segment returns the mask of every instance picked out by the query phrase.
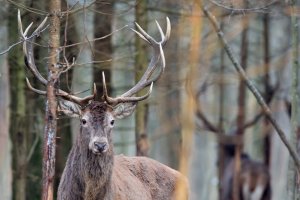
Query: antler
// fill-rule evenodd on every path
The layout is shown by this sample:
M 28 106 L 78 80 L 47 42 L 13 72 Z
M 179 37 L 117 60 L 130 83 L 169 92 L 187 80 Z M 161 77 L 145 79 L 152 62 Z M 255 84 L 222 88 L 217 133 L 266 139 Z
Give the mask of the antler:
M 148 98 L 152 91 L 152 87 L 154 82 L 156 82 L 164 71 L 165 65 L 165 59 L 163 49 L 162 47 L 164 46 L 170 37 L 171 27 L 169 18 L 167 16 L 167 25 L 166 34 L 164 34 L 158 22 L 156 21 L 157 26 L 161 36 L 161 41 L 157 41 L 152 37 L 136 23 L 138 31 L 133 29 L 132 30 L 141 38 L 151 45 L 150 46 L 154 49 L 154 53 L 148 66 L 147 69 L 142 77 L 136 85 L 126 92 L 118 97 L 114 98 L 108 96 L 107 91 L 105 80 L 105 76 L 102 72 L 103 80 L 103 93 L 104 91 L 103 97 L 106 102 L 111 105 L 114 106 L 120 103 L 137 102 Z M 147 94 L 143 96 L 139 97 L 133 97 L 136 93 L 150 85 L 151 85 L 149 90 Z M 160 67 L 158 73 L 153 78 L 152 76 L 155 70 L 157 70 L 160 62 Z
M 37 69 L 35 62 L 34 57 L 33 45 L 35 40 L 43 30 L 44 30 L 49 26 L 45 26 L 47 19 L 47 17 L 43 20 L 41 24 L 34 30 L 30 36 L 27 35 L 29 30 L 31 27 L 33 23 L 32 23 L 26 28 L 24 32 L 23 33 L 23 28 L 19 9 L 18 12 L 18 27 L 20 32 L 21 38 L 24 42 L 23 43 L 23 51 L 25 55 L 25 63 L 27 67 L 32 73 L 42 84 L 46 86 L 48 82 L 40 73 Z M 80 106 L 84 106 L 89 101 L 95 98 L 96 94 L 96 85 L 94 84 L 93 90 L 93 94 L 85 97 L 83 98 L 77 97 L 66 92 L 60 89 L 58 90 L 56 95 L 62 97 L 63 99 L 71 101 L 80 105 Z M 26 77 L 26 81 L 29 88 L 33 91 L 39 94 L 46 95 L 46 91 L 39 90 L 32 87 L 28 79 Z M 67 70 L 62 70 L 59 74 L 59 75 L 64 72 Z

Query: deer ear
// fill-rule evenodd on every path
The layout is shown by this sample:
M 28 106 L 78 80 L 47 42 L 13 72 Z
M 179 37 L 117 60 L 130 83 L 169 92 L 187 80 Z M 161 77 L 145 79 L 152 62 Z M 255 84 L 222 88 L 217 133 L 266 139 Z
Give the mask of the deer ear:
M 120 104 L 117 108 L 114 108 L 113 113 L 114 117 L 118 119 L 121 119 L 126 117 L 132 114 L 134 111 L 136 107 L 137 103 L 135 102 L 131 103 L 124 103 Z
M 59 102 L 59 111 L 64 113 L 66 115 L 70 117 L 75 117 L 79 118 L 81 115 L 81 110 L 79 105 L 74 103 L 70 101 L 60 99 Z

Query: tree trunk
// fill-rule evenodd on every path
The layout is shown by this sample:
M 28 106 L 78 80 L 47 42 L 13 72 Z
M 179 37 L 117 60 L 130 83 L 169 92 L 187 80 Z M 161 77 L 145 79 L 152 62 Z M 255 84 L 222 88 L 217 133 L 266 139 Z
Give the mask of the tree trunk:
M 299 90 L 299 46 L 298 48 L 299 40 L 299 31 L 298 18 L 296 14 L 296 9 L 297 1 L 293 0 L 291 2 L 291 18 L 292 50 L 292 72 L 291 76 L 292 80 L 291 95 L 292 99 L 291 104 L 292 109 L 291 112 L 291 139 L 294 149 L 297 149 L 298 139 L 297 135 L 299 124 Z M 295 199 L 300 200 L 299 173 L 300 169 L 297 167 L 292 159 L 289 159 L 288 185 L 288 195 L 289 199 Z
M 13 149 L 14 183 L 14 199 L 21 200 L 25 200 L 26 196 L 26 186 L 27 164 L 26 157 L 27 159 L 27 144 L 28 130 L 26 114 L 25 79 L 25 74 L 22 48 L 23 47 L 19 46 L 9 52 L 9 58 L 10 74 L 13 74 L 10 78 L 11 88 L 11 97 L 13 97 L 11 103 L 11 122 L 10 131 L 13 144 Z M 19 36 L 18 32 L 16 12 L 11 12 L 9 16 L 9 42 L 12 43 L 18 40 Z M 12 5 L 9 10 L 15 10 Z
M 199 60 L 201 50 L 200 49 L 201 45 L 202 27 L 202 18 L 198 17 L 195 13 L 200 13 L 200 8 L 197 4 L 193 9 L 192 16 L 190 19 L 190 23 L 193 28 L 192 28 L 190 37 L 193 42 L 190 45 L 188 61 L 190 66 L 188 70 L 186 78 L 185 87 L 186 94 L 184 94 L 183 99 L 181 114 L 182 129 L 181 132 L 182 142 L 181 147 L 179 168 L 181 173 L 188 177 L 189 171 L 189 166 L 190 156 L 192 151 L 193 137 L 194 131 L 195 133 L 194 115 L 196 108 L 196 89 L 197 73 L 198 69 L 197 68 Z M 176 185 L 176 199 L 186 199 L 186 194 L 180 180 Z
M 55 170 L 54 194 L 55 198 L 57 194 L 57 190 L 66 162 L 67 158 L 71 148 L 77 132 L 79 132 L 79 128 L 78 119 L 67 118 L 63 116 L 63 117 L 58 120 L 57 130 L 58 128 L 56 145 L 57 147 Z M 61 23 L 64 28 L 61 32 L 63 36 L 61 42 L 67 45 L 74 44 L 81 41 L 79 40 L 78 33 L 76 29 L 78 24 L 82 24 L 82 18 L 76 16 L 81 16 L 79 11 L 78 13 L 74 14 L 65 15 L 61 22 Z M 77 90 L 79 83 L 72 83 L 73 74 L 74 70 L 86 68 L 81 66 L 72 68 L 67 74 L 63 74 L 60 83 L 60 87 L 65 89 L 65 91 L 70 91 L 72 88 L 74 92 L 78 91 L 82 91 L 81 88 Z M 66 59 L 71 63 L 73 62 L 73 58 L 75 58 L 77 63 L 85 63 L 81 59 L 77 57 L 79 50 L 79 46 L 74 46 L 66 49 L 65 54 Z M 68 10 L 75 5 L 71 1 L 63 0 L 62 3 L 62 10 Z M 90 83 L 88 86 L 84 85 L 84 91 L 90 87 Z M 78 124 L 78 128 L 74 128 L 73 123 Z M 86 78 L 89 83 L 90 78 L 87 76 Z M 90 90 L 84 93 L 86 94 L 90 94 Z M 88 61 L 90 61 L 90 57 L 87 56 Z M 72 128 L 77 131 L 72 132 Z M 83 30 L 79 26 L 78 29 Z M 81 73 L 85 76 L 87 74 Z M 83 48 L 82 52 L 85 50 Z
M 72 92 L 76 93 L 81 92 L 78 96 L 83 97 L 91 94 L 91 90 L 93 83 L 93 71 L 92 64 L 85 64 L 91 62 L 93 56 L 92 54 L 94 46 L 93 47 L 93 42 L 88 42 L 88 39 L 92 39 L 94 35 L 94 26 L 93 22 L 95 14 L 87 9 L 85 9 L 81 12 L 77 13 L 74 15 L 69 16 L 70 29 L 68 29 L 68 41 L 71 41 L 71 43 L 82 42 L 87 42 L 82 45 L 75 47 L 71 49 L 72 54 L 68 56 L 71 60 L 71 57 L 76 57 L 76 62 L 84 64 L 85 65 L 80 66 L 76 66 L 73 68 L 72 79 Z M 78 119 L 71 119 L 72 141 L 75 142 L 76 136 L 80 131 L 80 124 Z M 70 1 L 70 7 L 74 6 L 72 2 L 77 4 L 77 2 Z M 84 4 L 80 3 L 79 6 L 87 6 Z M 90 1 L 85 1 L 86 5 Z
M 136 156 L 148 156 L 149 145 L 148 138 L 146 131 L 148 114 L 148 102 L 142 101 L 138 103 L 135 114 L 135 127 L 136 149 Z M 135 45 L 136 54 L 135 59 L 135 71 L 136 75 L 135 78 L 135 82 L 139 81 L 143 75 L 147 67 L 148 59 L 148 55 L 146 47 L 145 41 L 141 40 L 136 34 Z M 147 1 L 142 1 L 136 5 L 135 10 L 135 14 L 136 22 L 142 27 L 146 29 L 147 25 L 147 13 L 146 11 Z M 138 96 L 144 95 L 140 91 L 137 95 Z
M 49 3 L 49 14 L 50 12 L 49 21 L 50 22 L 49 29 L 49 47 L 48 74 L 47 93 L 46 112 L 45 119 L 46 123 L 44 131 L 43 148 L 43 179 L 42 200 L 52 200 L 54 192 L 53 190 L 53 186 L 55 174 L 55 160 L 56 144 L 57 122 L 57 103 L 56 92 L 58 84 L 59 70 L 57 65 L 59 58 L 58 48 L 60 44 L 60 28 L 61 6 L 61 0 L 51 0 Z
M 270 45 L 269 20 L 269 14 L 268 13 L 264 14 L 263 22 L 264 36 L 264 71 L 265 77 L 264 76 L 265 95 L 264 99 L 265 98 L 268 103 L 268 99 L 269 100 L 269 104 L 270 106 L 272 95 L 270 89 L 270 68 Z M 271 133 L 270 129 L 271 125 L 267 119 L 266 116 L 263 121 L 263 126 L 262 131 L 264 138 L 264 161 L 267 166 L 270 166 L 271 154 L 271 149 L 270 151 L 271 145 Z
M 9 77 L 9 70 L 8 59 L 7 55 L 2 55 L 4 56 L 0 56 L 0 72 L 0 128 L 1 126 L 0 133 L 0 161 L 1 159 L 0 166 L 0 193 L 3 200 L 12 200 L 12 169 L 11 162 L 12 158 L 11 151 L 11 143 L 9 133 L 10 120 L 9 119 L 10 113 L 9 109 L 10 101 L 10 96 L 9 92 L 10 88 Z M 5 49 L 8 45 L 8 22 L 7 18 L 8 12 L 8 6 L 2 6 L 0 10 L 2 14 L 0 18 L 0 38 L 2 38 L 0 45 L 0 49 Z
M 178 170 L 180 161 L 180 147 L 182 138 L 181 131 L 181 120 L 180 111 L 177 109 L 181 106 L 180 85 L 180 76 L 181 68 L 176 64 L 185 61 L 180 60 L 182 57 L 179 46 L 181 41 L 180 34 L 184 27 L 180 26 L 180 16 L 171 13 L 167 15 L 171 20 L 172 27 L 171 36 L 166 45 L 165 49 L 166 68 L 164 73 L 156 86 L 160 86 L 155 103 L 159 105 L 157 107 L 159 115 L 159 119 L 157 123 L 160 123 L 160 127 L 157 133 L 160 135 L 159 140 L 154 140 L 155 144 L 151 145 L 152 151 L 155 158 L 173 168 Z M 158 4 L 162 7 L 171 8 L 179 8 L 179 1 L 167 0 Z M 165 13 L 151 18 L 151 21 L 159 17 L 163 23 L 165 20 Z
M 243 138 L 244 133 L 245 131 L 243 127 L 245 123 L 246 113 L 246 90 L 245 81 L 244 81 L 241 76 L 239 81 L 238 98 L 238 110 L 236 123 L 237 129 L 236 136 L 242 136 L 237 138 Z M 242 143 L 238 143 L 240 144 L 235 144 L 236 148 L 235 155 L 234 159 L 235 159 L 234 171 L 233 186 L 233 200 L 239 200 L 240 198 L 240 183 L 241 159 L 241 155 L 243 150 L 243 146 Z M 243 25 L 243 29 L 241 43 L 241 65 L 245 71 L 247 67 L 248 55 L 248 20 L 246 16 L 245 19 L 242 21 Z
M 219 75 L 220 77 L 220 81 L 218 82 L 219 92 L 219 99 L 218 103 L 219 105 L 219 109 L 218 126 L 220 130 L 219 134 L 218 132 L 220 138 L 225 135 L 224 134 L 224 122 L 225 114 L 224 116 L 225 110 L 225 100 L 226 96 L 225 89 L 225 83 L 224 79 L 225 75 L 225 53 L 223 49 L 221 49 L 220 54 L 220 71 Z M 222 188 L 221 181 L 224 173 L 225 167 L 225 157 L 224 144 L 222 144 L 221 139 L 218 145 L 218 177 L 219 181 L 218 188 L 219 198 L 220 200 L 223 191 Z M 221 29 L 222 31 L 223 29 L 223 20 L 222 20 L 220 25 Z
M 103 92 L 102 77 L 102 70 L 105 74 L 107 88 L 108 92 L 111 92 L 111 62 L 105 60 L 110 60 L 112 57 L 112 46 L 111 37 L 102 40 L 98 40 L 94 42 L 94 61 L 104 61 L 103 63 L 94 65 L 94 80 L 97 86 L 98 99 L 102 97 Z M 100 1 L 96 1 L 95 5 L 95 9 L 97 12 L 94 16 L 94 38 L 99 38 L 109 34 L 112 32 L 112 26 L 113 6 L 114 2 L 112 0 L 108 3 L 104 3 Z

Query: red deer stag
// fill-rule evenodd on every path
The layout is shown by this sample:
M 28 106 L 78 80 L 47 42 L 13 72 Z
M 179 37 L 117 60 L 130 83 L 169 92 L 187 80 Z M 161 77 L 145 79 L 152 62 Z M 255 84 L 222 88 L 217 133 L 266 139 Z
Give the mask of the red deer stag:
M 148 200 L 152 199 L 159 200 L 175 199 L 175 189 L 177 181 L 182 181 L 186 183 L 185 187 L 187 191 L 188 189 L 186 178 L 176 171 L 154 160 L 144 157 L 128 157 L 121 155 L 114 155 L 112 139 L 112 130 L 114 126 L 114 120 L 126 117 L 133 113 L 137 103 L 149 97 L 152 89 L 153 83 L 157 81 L 163 72 L 165 67 L 165 61 L 163 47 L 169 39 L 171 28 L 169 19 L 167 17 L 167 29 L 165 35 L 158 23 L 156 23 L 162 39 L 159 43 L 149 35 L 137 24 L 136 25 L 138 30 L 132 30 L 152 47 L 154 53 L 148 66 L 142 78 L 136 85 L 126 92 L 118 97 L 114 98 L 108 96 L 105 81 L 104 73 L 102 74 L 103 78 L 103 92 L 102 101 L 95 101 L 96 91 L 94 84 L 93 94 L 84 98 L 80 98 L 72 95 L 60 89 L 56 91 L 59 98 L 59 107 L 61 111 L 69 116 L 75 117 L 79 117 L 81 122 L 80 133 L 69 154 L 65 168 L 60 181 L 57 196 L 58 200 L 78 200 L 82 199 L 89 200 Z M 23 34 L 22 27 L 20 27 L 22 37 L 26 39 L 24 42 L 24 50 L 27 66 L 40 82 L 46 85 L 47 81 L 38 71 L 34 63 L 33 48 L 33 42 L 36 37 L 44 26 L 45 20 L 33 33 L 31 37 L 27 37 L 28 27 Z M 136 93 L 148 86 L 151 86 L 147 94 L 139 97 L 135 96 Z M 40 94 L 45 94 L 46 92 L 33 88 L 27 79 L 28 88 Z M 22 26 L 20 16 L 19 18 L 19 26 Z
M 240 200 L 270 200 L 271 198 L 270 175 L 267 166 L 261 162 L 255 161 L 246 154 L 242 154 L 241 159 L 241 170 L 239 178 L 239 192 Z M 221 200 L 229 200 L 233 199 L 232 196 L 233 188 L 234 166 L 235 162 L 234 157 L 234 147 L 229 145 L 225 147 L 225 148 L 228 159 L 227 158 L 225 170 L 221 181 L 222 189 Z

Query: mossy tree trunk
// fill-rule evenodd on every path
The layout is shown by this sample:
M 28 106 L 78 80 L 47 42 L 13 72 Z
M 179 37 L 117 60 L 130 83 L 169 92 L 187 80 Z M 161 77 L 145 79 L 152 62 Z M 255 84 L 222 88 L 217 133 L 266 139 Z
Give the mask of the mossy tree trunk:
M 88 42 L 78 46 L 75 46 L 71 48 L 68 48 L 67 52 L 70 62 L 72 62 L 72 57 L 75 57 L 77 63 L 90 63 L 93 58 L 93 42 L 86 41 L 93 38 L 94 32 L 94 26 L 93 22 L 95 15 L 91 11 L 87 9 L 83 9 L 83 11 L 73 14 L 68 17 L 68 27 L 67 32 L 68 44 L 76 43 L 79 42 Z M 72 92 L 75 93 L 82 92 L 78 96 L 82 97 L 86 96 L 90 94 L 93 82 L 93 71 L 92 64 L 85 64 L 81 66 L 74 66 L 72 73 L 72 85 L 71 83 Z M 76 137 L 80 131 L 80 124 L 78 119 L 71 119 L 71 124 L 72 140 L 74 144 Z M 86 1 L 79 3 L 69 0 L 69 7 L 75 6 L 75 4 L 80 7 L 85 6 L 92 1 Z M 90 5 L 89 9 L 94 9 L 94 7 Z
M 236 135 L 239 136 L 238 138 L 243 138 L 244 136 L 245 131 L 244 127 L 246 116 L 246 88 L 245 81 L 244 81 L 241 76 L 239 81 L 238 96 L 238 110 L 236 122 L 237 130 Z M 235 154 L 234 172 L 233 185 L 233 197 L 231 197 L 235 200 L 239 200 L 240 198 L 240 192 L 239 188 L 241 188 L 239 178 L 240 180 L 241 164 L 241 157 L 243 150 L 243 148 L 242 139 L 239 139 L 241 143 L 235 144 L 236 149 Z M 246 70 L 248 61 L 248 21 L 247 16 L 242 22 L 243 29 L 241 41 L 241 66 L 242 66 L 244 70 Z
M 58 67 L 59 58 L 58 49 L 60 45 L 60 28 L 61 6 L 61 0 L 51 0 L 49 3 L 49 14 L 50 12 L 49 21 L 50 22 L 49 29 L 49 49 L 48 72 L 47 95 L 45 120 L 46 122 L 43 141 L 43 177 L 42 200 L 52 200 L 54 192 L 53 188 L 55 173 L 55 164 L 56 144 L 57 122 L 57 103 L 56 92 L 58 85 L 58 81 L 60 70 Z
M 26 196 L 26 186 L 27 164 L 26 160 L 27 156 L 28 140 L 27 141 L 28 133 L 28 125 L 26 109 L 25 83 L 25 72 L 23 54 L 21 46 L 18 46 L 9 52 L 10 79 L 11 87 L 10 94 L 12 98 L 11 101 L 11 124 L 10 129 L 11 137 L 13 144 L 13 167 L 14 171 L 13 182 L 14 187 L 13 188 L 14 199 L 21 200 L 25 200 Z M 11 11 L 8 19 L 9 37 L 9 43 L 13 43 L 19 40 L 19 34 L 17 25 L 17 19 L 16 15 L 17 11 L 14 6 L 10 5 L 9 11 Z
M 104 3 L 101 1 L 96 1 L 94 7 L 96 11 L 94 15 L 94 38 L 99 38 L 109 34 L 112 32 L 112 23 L 113 9 L 114 1 L 109 1 L 109 3 Z M 105 73 L 107 88 L 110 93 L 111 91 L 111 62 L 103 62 L 100 64 L 94 64 L 94 80 L 97 86 L 98 101 L 102 96 L 103 92 L 102 79 L 102 74 L 101 76 L 102 71 Z M 112 46 L 111 37 L 102 40 L 98 40 L 94 42 L 94 61 L 104 61 L 112 59 Z
M 149 145 L 146 131 L 146 127 L 148 112 L 148 104 L 146 101 L 142 101 L 137 104 L 135 119 L 135 127 L 136 149 L 136 156 L 148 156 Z M 141 40 L 136 34 L 135 45 L 136 54 L 135 59 L 135 82 L 139 81 L 143 75 L 147 67 L 148 61 L 148 54 L 146 47 L 145 41 Z M 135 14 L 136 22 L 142 27 L 146 29 L 147 25 L 147 13 L 146 11 L 147 1 L 142 1 L 135 5 Z M 140 96 L 144 94 L 141 90 L 136 96 Z
M 9 70 L 8 59 L 7 55 L 2 55 L 0 58 L 0 119 L 0 128 L 1 126 L 0 133 L 0 161 L 1 159 L 0 166 L 0 189 L 1 199 L 6 200 L 12 200 L 12 170 L 11 161 L 12 157 L 11 150 L 11 142 L 9 134 L 9 129 L 10 121 L 9 117 L 10 113 L 9 107 L 10 103 L 10 97 L 9 92 L 10 88 L 9 75 Z M 0 11 L 2 14 L 0 18 L 0 49 L 5 49 L 8 45 L 8 41 L 7 43 L 8 37 L 8 6 L 4 6 L 0 8 Z
M 297 135 L 299 124 L 299 66 L 299 25 L 298 18 L 296 12 L 296 7 L 299 3 L 295 0 L 291 0 L 290 15 L 291 13 L 291 23 L 292 45 L 292 72 L 291 76 L 292 80 L 291 95 L 292 100 L 291 101 L 291 128 L 292 132 L 291 137 L 291 142 L 294 148 L 297 149 L 299 139 Z M 299 172 L 300 170 L 295 164 L 293 160 L 290 157 L 289 161 L 288 182 L 288 198 L 291 199 L 299 200 L 300 198 Z M 299 157 L 299 151 L 298 154 Z

